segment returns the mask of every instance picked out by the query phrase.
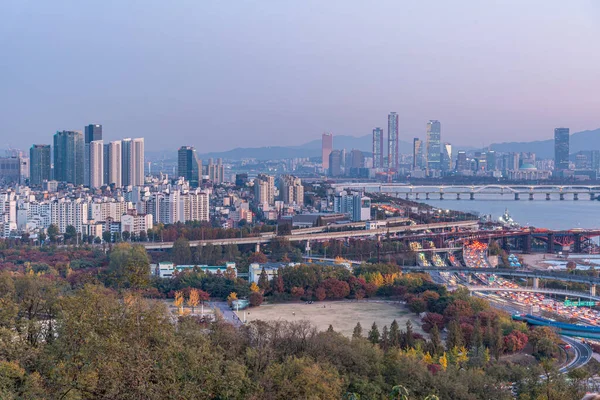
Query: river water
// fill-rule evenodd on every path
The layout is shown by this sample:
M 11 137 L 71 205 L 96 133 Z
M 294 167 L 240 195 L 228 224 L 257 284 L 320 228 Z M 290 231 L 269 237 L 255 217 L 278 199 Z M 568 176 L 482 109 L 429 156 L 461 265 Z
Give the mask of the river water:
M 508 196 L 488 196 L 484 199 L 481 195 L 474 200 L 428 200 L 423 202 L 435 207 L 470 212 L 475 212 L 481 215 L 486 214 L 491 214 L 493 219 L 497 220 L 507 209 L 514 221 L 523 226 L 531 226 L 558 230 L 579 228 L 588 229 L 600 229 L 600 201 L 591 201 L 587 199 L 582 199 L 575 201 L 571 199 L 562 201 L 555 199 L 548 201 L 542 195 L 531 201 L 525 196 L 521 196 L 521 200 L 517 201 Z

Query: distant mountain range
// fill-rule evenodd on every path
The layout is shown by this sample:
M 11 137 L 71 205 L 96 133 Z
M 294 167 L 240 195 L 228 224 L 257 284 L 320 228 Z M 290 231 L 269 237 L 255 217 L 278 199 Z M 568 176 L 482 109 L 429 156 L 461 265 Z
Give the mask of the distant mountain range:
M 239 160 L 245 158 L 254 158 L 260 160 L 291 158 L 308 158 L 321 156 L 321 140 L 317 139 L 298 146 L 280 146 L 249 148 L 237 148 L 222 152 L 213 152 L 198 155 L 203 160 L 210 158 L 220 158 L 232 160 Z M 500 152 L 535 152 L 539 158 L 552 158 L 554 154 L 554 140 L 552 138 L 544 141 L 520 142 L 510 142 L 491 144 L 491 149 Z M 600 149 L 600 127 L 599 129 L 573 133 L 570 139 L 570 152 L 574 153 L 584 150 Z M 341 135 L 334 137 L 334 149 L 357 149 L 367 153 L 372 153 L 372 135 L 366 135 L 358 137 Z M 176 150 L 168 151 L 162 151 L 146 152 L 148 160 L 171 159 L 176 159 Z M 412 153 L 412 142 L 399 141 L 400 153 Z M 455 146 L 455 149 L 468 150 L 475 150 L 469 146 Z

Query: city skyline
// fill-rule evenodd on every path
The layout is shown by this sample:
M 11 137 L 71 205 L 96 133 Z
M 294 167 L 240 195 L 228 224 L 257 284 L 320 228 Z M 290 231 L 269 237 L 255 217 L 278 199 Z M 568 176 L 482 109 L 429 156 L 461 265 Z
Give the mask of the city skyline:
M 36 5 L 13 1 L 2 5 L 1 37 L 6 38 L 2 70 L 6 82 L 0 108 L 4 112 L 1 129 L 5 139 L 0 148 L 26 148 L 57 129 L 78 129 L 91 121 L 101 121 L 106 129 L 105 142 L 128 136 L 145 136 L 153 151 L 167 147 L 173 141 L 196 146 L 201 154 L 236 147 L 299 145 L 329 130 L 337 135 L 363 136 L 375 126 L 384 126 L 385 110 L 398 111 L 400 137 L 414 137 L 429 118 L 444 121 L 444 139 L 461 146 L 476 138 L 478 148 L 489 144 L 498 136 L 505 141 L 543 139 L 556 126 L 569 126 L 573 132 L 600 127 L 596 111 L 600 106 L 600 96 L 587 88 L 597 86 L 600 55 L 589 50 L 600 33 L 596 21 L 600 5 L 588 2 L 505 2 L 485 5 L 471 2 L 408 5 L 389 1 L 367 6 L 358 2 L 344 2 L 344 19 L 335 4 L 319 4 L 319 13 L 314 12 L 317 3 L 264 4 L 254 7 L 199 3 L 168 7 L 157 2 L 128 6 L 75 4 L 60 1 Z M 80 68 L 80 54 L 102 54 L 84 68 Z M 146 27 L 147 20 L 153 20 L 170 34 L 164 36 Z M 47 63 L 44 69 L 36 67 L 47 59 L 62 59 L 62 63 Z M 423 32 L 420 20 L 436 22 Z M 199 141 L 193 144 L 189 133 L 192 126 Z

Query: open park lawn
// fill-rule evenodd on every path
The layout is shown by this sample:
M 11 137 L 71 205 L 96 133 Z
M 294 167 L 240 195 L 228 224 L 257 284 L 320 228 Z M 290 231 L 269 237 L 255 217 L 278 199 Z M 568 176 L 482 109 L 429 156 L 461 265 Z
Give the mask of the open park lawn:
M 246 316 L 248 321 L 259 320 L 269 321 L 280 320 L 295 321 L 308 320 L 319 330 L 326 330 L 331 324 L 336 331 L 348 336 L 352 335 L 353 329 L 359 321 L 363 329 L 363 336 L 366 336 L 375 321 L 381 333 L 384 325 L 390 325 L 395 318 L 401 329 L 405 330 L 406 321 L 410 319 L 413 325 L 413 331 L 423 334 L 419 317 L 408 310 L 406 306 L 397 302 L 385 301 L 336 301 L 316 302 L 312 304 L 298 303 L 264 304 L 259 307 L 246 309 Z M 239 318 L 244 319 L 244 311 L 239 311 Z

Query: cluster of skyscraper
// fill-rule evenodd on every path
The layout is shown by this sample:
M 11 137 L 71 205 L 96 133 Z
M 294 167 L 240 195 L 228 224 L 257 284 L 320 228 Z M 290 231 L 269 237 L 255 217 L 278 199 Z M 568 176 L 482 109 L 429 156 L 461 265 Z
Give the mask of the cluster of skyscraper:
M 219 184 L 224 182 L 224 166 L 220 157 L 215 164 L 212 158 L 210 158 L 206 167 L 206 174 L 204 172 L 202 161 L 198 156 L 195 148 L 191 146 L 182 146 L 178 151 L 178 176 L 184 178 L 189 182 L 191 187 L 198 187 L 202 182 L 203 175 L 207 175 L 208 178 L 211 182 Z
M 45 181 L 55 180 L 77 186 L 82 185 L 92 188 L 98 188 L 108 184 L 116 187 L 139 186 L 144 185 L 144 138 L 139 138 L 118 140 L 105 144 L 102 135 L 102 125 L 92 124 L 85 127 L 85 135 L 80 131 L 59 131 L 54 135 L 53 148 L 53 165 L 50 145 L 34 144 L 30 149 L 30 186 L 40 186 Z

